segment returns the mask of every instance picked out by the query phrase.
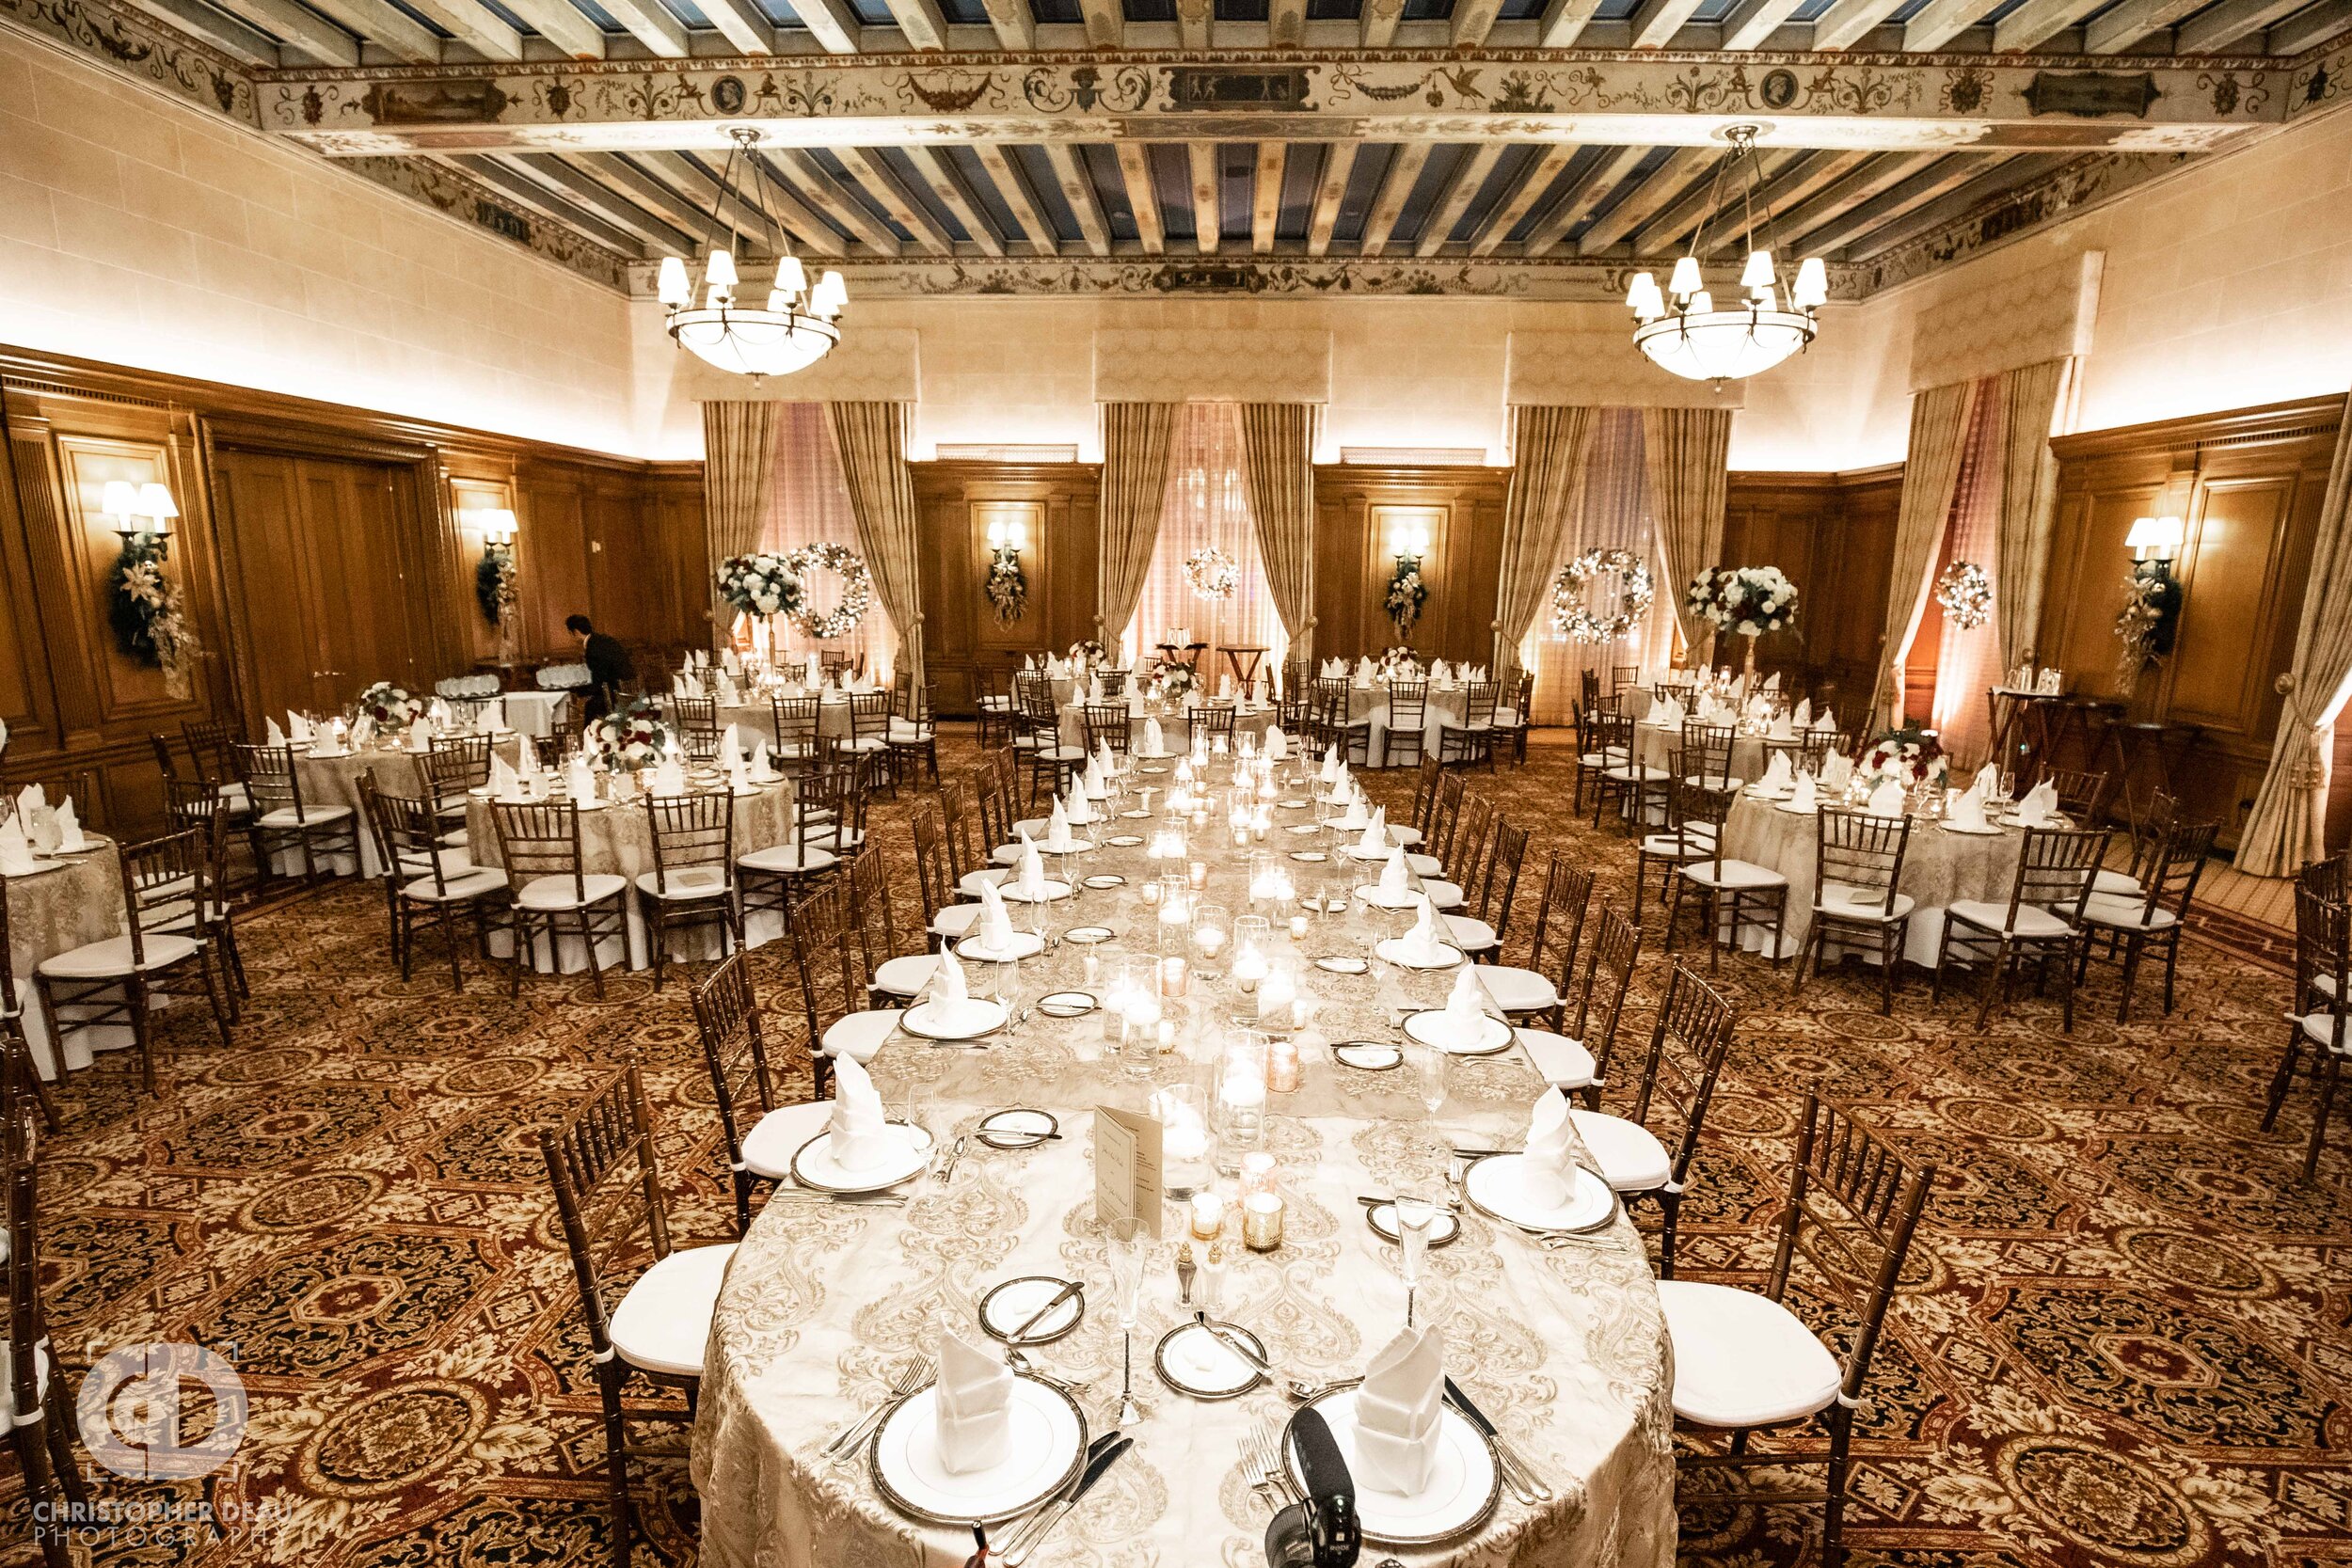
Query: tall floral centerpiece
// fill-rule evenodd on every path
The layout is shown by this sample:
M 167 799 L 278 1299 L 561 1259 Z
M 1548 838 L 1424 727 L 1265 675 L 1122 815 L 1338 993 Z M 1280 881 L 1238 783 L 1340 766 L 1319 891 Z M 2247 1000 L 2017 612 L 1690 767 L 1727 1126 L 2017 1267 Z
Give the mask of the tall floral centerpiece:
M 751 617 L 759 625 L 754 640 L 762 657 L 771 652 L 771 636 L 766 628 L 773 616 L 797 614 L 806 602 L 804 593 L 788 557 L 762 551 L 729 557 L 721 563 L 714 579 L 720 599 L 737 613 Z
M 657 766 L 672 742 L 671 734 L 653 700 L 637 696 L 589 725 L 583 738 L 585 748 L 612 772 L 628 771 Z
M 1743 689 L 1755 689 L 1755 641 L 1761 634 L 1785 628 L 1796 620 L 1798 589 L 1776 566 L 1704 568 L 1694 577 L 1686 594 L 1686 606 L 1692 615 L 1707 622 L 1719 634 L 1729 632 L 1744 638 Z

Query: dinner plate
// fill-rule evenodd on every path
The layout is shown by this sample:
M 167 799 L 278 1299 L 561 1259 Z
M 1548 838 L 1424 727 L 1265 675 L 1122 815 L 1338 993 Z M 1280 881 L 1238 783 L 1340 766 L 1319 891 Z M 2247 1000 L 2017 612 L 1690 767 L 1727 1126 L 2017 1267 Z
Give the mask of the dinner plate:
M 1458 947 L 1440 942 L 1438 951 L 1444 956 L 1434 962 L 1409 952 L 1407 937 L 1387 939 L 1376 944 L 1375 951 L 1381 958 L 1404 968 L 1429 971 L 1451 969 L 1464 961 L 1465 956 Z
M 1356 1505 L 1362 1534 L 1367 1542 L 1392 1546 L 1433 1545 L 1463 1535 L 1484 1524 L 1500 1502 L 1501 1470 L 1490 1444 L 1470 1422 L 1449 1405 L 1440 1407 L 1438 1454 L 1429 1484 L 1414 1497 L 1390 1493 L 1366 1485 L 1356 1449 L 1355 1385 L 1330 1390 L 1303 1406 L 1321 1414 L 1356 1480 Z M 1287 1434 L 1282 1446 L 1284 1465 L 1302 1493 L 1306 1481 Z
M 1357 895 L 1374 906 L 1391 911 L 1413 908 L 1422 895 L 1417 890 L 1391 893 L 1383 889 L 1377 884 L 1362 884 L 1356 889 Z
M 1009 880 L 1000 886 L 1000 895 L 1009 902 L 1027 903 L 1049 902 L 1072 896 L 1073 889 L 1069 882 L 1048 878 L 1041 882 L 1042 896 L 1033 898 L 1022 891 L 1017 881 Z
M 11 879 L 23 879 L 63 868 L 70 863 L 55 860 L 37 860 L 33 865 L 24 870 L 6 872 L 7 877 Z
M 1041 855 L 1080 854 L 1093 851 L 1097 846 L 1090 840 L 1073 838 L 1066 846 L 1057 847 L 1044 842 L 1040 842 L 1037 847 Z
M 1006 1010 L 1001 1003 L 968 997 L 959 1014 L 948 1014 L 946 1005 L 934 999 L 926 1001 L 898 1014 L 899 1026 L 912 1036 L 943 1040 L 966 1040 L 982 1037 L 1003 1026 Z
M 1393 1201 L 1366 1207 L 1365 1212 L 1368 1225 L 1377 1234 L 1391 1243 L 1402 1244 Z M 1445 1246 L 1459 1238 L 1460 1228 L 1459 1218 L 1452 1210 L 1438 1207 L 1425 1242 L 1426 1245 L 1433 1248 Z
M 832 1153 L 833 1135 L 829 1127 L 807 1141 L 794 1153 L 789 1174 L 800 1185 L 818 1192 L 853 1195 L 881 1192 L 921 1174 L 927 1164 L 928 1147 L 902 1132 L 888 1140 L 893 1145 L 890 1159 L 872 1167 L 850 1169 L 840 1165 Z
M 1947 819 L 1940 823 L 1943 831 L 1970 836 L 2000 836 L 2004 831 L 1996 826 L 1973 827 L 1955 823 Z
M 1446 1009 L 1437 1008 L 1409 1015 L 1404 1022 L 1404 1034 L 1416 1042 L 1453 1055 L 1475 1056 L 1491 1055 L 1509 1048 L 1515 1038 L 1510 1024 L 1481 1013 L 1473 1037 L 1466 1043 L 1448 1035 L 1445 1029 Z
M 1327 863 L 1329 858 L 1327 852 L 1317 850 L 1292 851 L 1289 858 L 1301 863 Z
M 1398 1066 L 1402 1058 L 1401 1049 L 1391 1043 L 1373 1041 L 1350 1041 L 1333 1047 L 1333 1056 L 1343 1064 L 1361 1070 L 1375 1071 L 1391 1069 Z
M 1099 1005 L 1096 996 L 1081 990 L 1067 990 L 1051 993 L 1040 999 L 1037 1008 L 1050 1018 L 1066 1019 L 1083 1017 L 1094 1011 Z
M 1100 926 L 1087 926 L 1073 928 L 1064 933 L 1064 939 L 1084 945 L 1095 944 L 1113 940 L 1116 934 L 1110 927 Z
M 1104 873 L 1087 876 L 1081 879 L 1081 885 L 1089 890 L 1102 891 L 1125 885 L 1126 879 L 1120 875 Z
M 995 1339 L 1008 1342 L 1049 1301 L 1071 1282 L 1054 1275 L 1031 1275 L 1003 1281 L 985 1293 L 977 1306 L 982 1330 Z M 1025 1346 L 1051 1342 L 1073 1331 L 1084 1318 L 1085 1299 L 1083 1292 L 1067 1299 L 1031 1327 L 1021 1342 Z
M 1020 1149 L 1037 1147 L 1059 1130 L 1057 1119 L 1050 1113 L 1041 1109 L 1020 1107 L 992 1112 L 977 1124 L 977 1135 L 982 1143 L 996 1148 Z
M 1370 969 L 1367 960 L 1359 957 L 1335 955 L 1319 958 L 1313 960 L 1315 967 L 1330 973 L 1344 974 L 1362 974 Z
M 1776 802 L 1773 809 L 1790 815 L 1803 816 L 1818 816 L 1820 809 L 1818 805 L 1811 808 L 1801 808 L 1787 800 Z
M 1197 1399 L 1214 1401 L 1237 1397 L 1263 1382 L 1263 1374 L 1214 1331 L 1197 1321 L 1181 1323 L 1159 1340 L 1154 1356 L 1155 1369 L 1162 1381 L 1178 1391 Z M 1263 1358 L 1267 1353 L 1260 1338 L 1238 1325 L 1221 1323 L 1217 1325 Z
M 1141 835 L 1126 833 L 1110 836 L 1105 842 L 1110 846 L 1117 847 L 1129 847 L 1142 845 L 1145 841 Z
M 1043 938 L 1035 933 L 1016 930 L 1010 933 L 1009 950 L 999 951 L 984 946 L 977 935 L 968 936 L 958 942 L 956 950 L 960 958 L 979 962 L 998 962 L 1026 958 L 1043 951 Z
M 1578 1231 L 1600 1228 L 1613 1219 L 1616 1196 L 1603 1179 L 1579 1166 L 1575 1173 L 1575 1190 L 1565 1205 L 1551 1206 L 1539 1203 L 1526 1193 L 1522 1178 L 1523 1155 L 1515 1152 L 1493 1155 L 1471 1162 L 1465 1179 L 1465 1190 L 1473 1206 L 1490 1216 L 1527 1229 Z
M 1367 850 L 1359 844 L 1349 846 L 1345 852 L 1350 859 L 1365 863 L 1384 863 L 1390 859 L 1397 846 L 1390 845 L 1376 850 Z
M 1066 1394 L 1037 1380 L 1016 1376 L 1011 1386 L 1009 1429 L 998 1464 L 961 1474 L 948 1472 L 938 1452 L 937 1386 L 927 1388 L 900 1402 L 880 1425 L 868 1449 L 869 1470 L 879 1493 L 894 1507 L 915 1519 L 946 1526 L 992 1523 L 1011 1518 L 1040 1504 L 1077 1474 L 1085 1457 L 1089 1428 L 1084 1415 Z
M 1322 831 L 1319 825 L 1308 823 L 1287 825 L 1285 830 L 1289 834 L 1299 836 L 1310 835 Z

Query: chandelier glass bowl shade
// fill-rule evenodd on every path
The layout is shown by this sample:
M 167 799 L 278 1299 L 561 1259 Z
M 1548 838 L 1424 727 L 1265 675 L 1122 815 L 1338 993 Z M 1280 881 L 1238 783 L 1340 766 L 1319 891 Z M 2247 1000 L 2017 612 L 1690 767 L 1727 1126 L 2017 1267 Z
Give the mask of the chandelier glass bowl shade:
M 1826 269 L 1820 258 L 1804 258 L 1784 292 L 1772 250 L 1756 244 L 1761 172 L 1754 150 L 1755 126 L 1733 126 L 1725 134 L 1733 145 L 1717 173 L 1707 209 L 1687 250 L 1677 261 L 1663 291 L 1650 271 L 1635 275 L 1626 303 L 1635 316 L 1634 344 L 1655 363 L 1684 379 L 1722 382 L 1744 378 L 1769 369 L 1807 346 L 1818 333 L 1817 310 L 1827 299 Z M 1724 180 L 1746 181 L 1738 187 L 1747 258 L 1737 285 L 1746 297 L 1720 309 L 1704 278 L 1699 257 L 1717 220 L 1724 216 Z M 1763 227 L 1769 232 L 1772 213 L 1766 204 Z
M 744 286 L 735 261 L 736 234 L 730 223 L 723 228 L 721 214 L 749 206 L 774 229 L 759 193 L 759 175 L 754 152 L 759 132 L 738 127 L 712 211 L 712 242 L 704 265 L 699 306 L 696 287 L 685 257 L 666 256 L 660 267 L 658 293 L 667 309 L 666 329 L 679 344 L 720 371 L 758 378 L 797 372 L 825 356 L 841 341 L 838 320 L 846 305 L 846 288 L 838 271 L 828 271 L 812 282 L 797 256 L 781 254 L 763 307 L 738 299 Z M 739 193 L 738 167 L 744 171 Z

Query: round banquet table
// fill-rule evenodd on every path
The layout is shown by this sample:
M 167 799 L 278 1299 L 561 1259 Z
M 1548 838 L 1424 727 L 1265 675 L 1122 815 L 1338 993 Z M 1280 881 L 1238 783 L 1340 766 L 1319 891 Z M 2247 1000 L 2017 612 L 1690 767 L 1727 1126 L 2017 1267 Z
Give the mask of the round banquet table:
M 1133 737 L 1140 745 L 1146 718 L 1157 718 L 1170 752 L 1189 749 L 1190 711 L 1178 704 L 1152 702 L 1130 695 L 1125 700 Z M 1270 704 L 1253 707 L 1244 704 L 1228 704 L 1234 713 L 1233 735 L 1250 734 L 1262 737 L 1278 718 L 1278 709 Z M 1084 746 L 1087 742 L 1083 704 L 1073 700 L 1060 705 L 1059 739 L 1062 746 Z M 1218 706 L 1213 700 L 1204 705 Z
M 1087 1282 L 1086 1313 L 1072 1334 L 1027 1353 L 1051 1376 L 1089 1384 L 1077 1396 L 1094 1433 L 1115 1425 L 1121 1354 L 1103 1232 L 1092 1217 L 1091 1110 L 1105 1102 L 1141 1110 L 1155 1087 L 1210 1082 L 1206 1066 L 1233 998 L 1196 975 L 1184 1006 L 1207 1031 L 1166 1053 L 1120 1054 L 1104 1044 L 1101 1014 L 1058 1021 L 1041 1012 L 978 1049 L 893 1037 L 868 1065 L 891 1116 L 922 1085 L 935 1136 L 964 1136 L 989 1110 L 1025 1104 L 1054 1112 L 1064 1137 L 1028 1151 L 995 1151 L 973 1139 L 946 1184 L 920 1176 L 904 1206 L 773 1202 L 755 1218 L 722 1288 L 708 1344 L 691 1460 L 702 1506 L 701 1560 L 717 1568 L 961 1563 L 972 1550 L 969 1530 L 924 1526 L 898 1513 L 877 1492 L 862 1449 L 836 1462 L 823 1449 L 884 1396 L 892 1372 L 930 1349 L 941 1319 L 977 1340 L 976 1299 L 999 1280 L 1048 1273 Z M 1470 1534 L 1437 1549 L 1367 1545 L 1362 1560 L 1664 1568 L 1676 1550 L 1670 1360 L 1658 1295 L 1637 1235 L 1622 1213 L 1605 1232 L 1552 1251 L 1467 1209 L 1458 1241 L 1426 1254 L 1421 1319 L 1442 1326 L 1448 1365 L 1553 1490 L 1555 1501 L 1529 1507 L 1503 1489 L 1496 1513 Z M 1354 1376 L 1404 1325 L 1399 1254 L 1370 1231 L 1357 1194 L 1439 1184 L 1448 1146 L 1516 1147 L 1544 1082 L 1519 1052 L 1449 1062 L 1449 1098 L 1433 1128 L 1406 1069 L 1366 1072 L 1338 1064 L 1328 1042 L 1396 1038 L 1399 1009 L 1440 1002 L 1453 978 L 1376 962 L 1363 977 L 1303 971 L 1317 1014 L 1300 1036 L 1301 1088 L 1270 1097 L 1267 1139 L 1287 1207 L 1284 1244 L 1270 1255 L 1247 1252 L 1228 1221 L 1221 1315 L 1263 1337 L 1282 1376 L 1311 1380 Z M 1076 1509 L 1038 1560 L 1097 1565 L 1259 1563 L 1269 1510 L 1241 1471 L 1244 1436 L 1293 1408 L 1267 1386 L 1223 1402 L 1197 1402 L 1158 1382 L 1152 1349 L 1180 1314 L 1172 1261 L 1179 1225 L 1172 1212 L 1150 1266 L 1134 1354 L 1137 1446 Z M 1114 945 L 1060 947 L 1019 966 L 1022 996 L 1083 985 L 1088 952 L 1107 974 L 1119 957 L 1149 954 L 1153 913 L 1135 891 L 1148 871 L 1142 849 L 1105 847 L 1074 858 L 1073 869 L 1124 875 L 1128 884 L 1050 906 L 1055 929 L 1099 923 L 1118 933 Z M 1312 918 L 1302 956 L 1363 952 L 1410 920 L 1359 905 L 1347 913 Z M 1206 897 L 1243 912 L 1239 850 L 1210 847 Z M 1306 894 L 1330 871 L 1350 885 L 1376 879 L 1374 870 L 1337 859 L 1328 866 L 1292 865 Z
M 2022 830 L 2007 826 L 1992 836 L 1948 831 L 1938 821 L 1915 816 L 1897 889 L 1917 903 L 1906 934 L 1903 957 L 1921 967 L 1934 967 L 1947 907 L 1958 900 L 1979 900 L 2006 906 L 2013 889 L 2024 839 Z M 1743 790 L 1726 818 L 1724 844 L 1726 855 L 1780 872 L 1789 880 L 1787 925 L 1781 957 L 1796 953 L 1809 929 L 1817 879 L 1817 818 L 1789 813 Z M 1770 929 L 1752 927 L 1742 933 L 1743 946 L 1761 953 L 1771 944 Z M 1876 949 L 1854 948 L 1874 959 Z
M 126 927 L 121 875 L 114 843 L 96 834 L 85 835 L 95 848 L 73 859 L 60 859 L 57 869 L 6 879 L 10 967 L 33 1059 L 43 1079 L 56 1079 L 60 1064 L 53 1030 L 42 1011 L 33 977 L 39 963 L 80 946 L 123 935 Z M 92 1049 L 109 1049 L 133 1043 L 129 1029 L 118 1026 L 68 1028 L 62 1041 L 63 1067 L 77 1069 L 89 1066 Z
M 361 800 L 359 784 L 371 768 L 381 769 L 379 779 L 388 792 L 421 797 L 426 788 L 415 756 L 400 739 L 354 748 L 341 756 L 319 756 L 298 748 L 292 752 L 305 807 L 343 806 L 351 809 L 358 853 L 357 865 L 345 855 L 318 855 L 317 863 L 334 875 L 376 878 L 384 873 Z M 513 767 L 519 757 L 520 739 L 511 731 L 493 738 L 493 752 Z M 289 876 L 301 874 L 301 856 L 299 850 L 280 850 L 276 857 L 277 869 Z
M 651 964 L 651 951 L 635 878 L 656 870 L 650 819 L 640 798 L 605 803 L 579 814 L 582 869 L 589 874 L 614 874 L 625 878 L 626 951 L 614 950 L 614 938 L 598 944 L 598 966 L 642 968 Z M 784 781 L 760 786 L 734 801 L 735 856 L 791 841 L 796 821 L 792 785 Z M 475 864 L 501 868 L 504 861 L 485 794 L 475 794 L 467 807 L 469 855 Z M 719 936 L 714 928 L 703 927 L 671 934 L 675 957 L 688 959 L 719 958 Z M 568 973 L 586 969 L 587 956 L 578 937 L 564 937 L 553 955 L 533 952 L 533 966 L 541 971 Z M 760 911 L 746 915 L 745 944 L 756 947 L 784 934 L 781 915 L 773 911 Z M 498 930 L 491 937 L 492 953 L 502 958 L 512 951 L 510 934 Z M 706 780 L 696 787 L 724 787 Z

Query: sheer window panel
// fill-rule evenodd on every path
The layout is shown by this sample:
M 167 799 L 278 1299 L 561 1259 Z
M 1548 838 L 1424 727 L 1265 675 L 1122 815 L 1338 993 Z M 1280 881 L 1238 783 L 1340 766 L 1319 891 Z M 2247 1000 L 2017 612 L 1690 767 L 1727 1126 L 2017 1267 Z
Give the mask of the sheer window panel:
M 1149 657 L 1173 628 L 1189 628 L 1191 639 L 1207 643 L 1200 668 L 1211 679 L 1227 669 L 1222 649 L 1231 646 L 1265 647 L 1260 672 L 1280 665 L 1289 642 L 1265 578 L 1244 483 L 1241 430 L 1237 406 L 1227 403 L 1193 403 L 1180 416 L 1172 445 L 1168 482 L 1159 531 L 1136 613 L 1122 635 L 1119 653 L 1126 663 Z M 1214 545 L 1238 562 L 1239 581 L 1232 597 L 1221 601 L 1196 596 L 1185 580 L 1183 566 L 1188 555 Z
M 1956 771 L 1981 767 L 1992 743 L 1986 694 L 1999 677 L 1997 634 L 1993 621 L 1964 631 L 1947 612 L 1942 612 L 1931 720 Z M 1951 515 L 1936 567 L 1938 575 L 1957 562 L 1973 562 L 1982 567 L 1997 591 L 1997 543 L 2001 485 L 1999 452 L 2003 420 L 2000 377 L 1989 377 L 1979 386 Z
M 775 461 L 759 548 L 779 554 L 812 544 L 835 543 L 862 554 L 853 511 L 826 405 L 816 401 L 783 404 Z M 774 623 L 774 656 L 781 661 L 803 659 L 811 651 L 863 659 L 866 670 L 880 679 L 889 679 L 897 640 L 890 619 L 875 595 L 857 631 L 843 639 L 819 642 L 778 616 Z M 839 581 L 832 573 L 813 573 L 806 586 L 813 608 L 828 610 L 838 602 Z M 752 646 L 753 634 L 748 617 L 739 616 L 734 630 L 739 647 Z
M 1640 409 L 1611 408 L 1598 411 L 1573 525 L 1564 535 L 1562 552 L 1551 567 L 1552 576 L 1578 555 L 1594 548 L 1625 548 L 1649 563 L 1655 594 L 1649 616 L 1626 638 L 1603 646 L 1575 642 L 1552 629 L 1549 604 L 1520 648 L 1522 665 L 1535 672 L 1532 721 L 1542 726 L 1572 723 L 1583 670 L 1595 671 L 1605 692 L 1613 665 L 1639 664 L 1646 680 L 1671 662 L 1675 624 L 1670 594 L 1663 580 L 1647 495 Z

